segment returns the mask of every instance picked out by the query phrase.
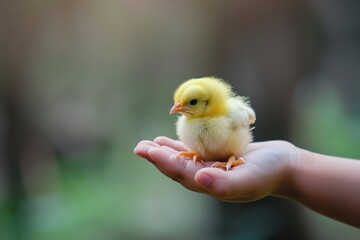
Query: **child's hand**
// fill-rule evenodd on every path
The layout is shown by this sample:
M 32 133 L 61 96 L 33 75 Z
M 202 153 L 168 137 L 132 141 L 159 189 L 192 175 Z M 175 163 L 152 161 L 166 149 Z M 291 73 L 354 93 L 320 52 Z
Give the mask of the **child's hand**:
M 213 162 L 205 162 L 205 166 L 198 162 L 196 164 L 191 160 L 175 156 L 179 151 L 186 150 L 184 145 L 180 142 L 166 137 L 159 137 L 152 141 L 141 141 L 134 150 L 135 154 L 147 159 L 157 167 L 162 173 L 181 184 L 185 187 L 193 191 L 206 193 L 224 201 L 237 202 L 244 202 L 253 201 L 269 195 L 283 195 L 287 190 L 287 186 L 291 179 L 292 170 L 297 158 L 298 150 L 294 145 L 284 141 L 274 141 L 255 143 L 251 143 L 242 157 L 246 160 L 245 164 L 235 167 L 228 171 L 210 167 Z

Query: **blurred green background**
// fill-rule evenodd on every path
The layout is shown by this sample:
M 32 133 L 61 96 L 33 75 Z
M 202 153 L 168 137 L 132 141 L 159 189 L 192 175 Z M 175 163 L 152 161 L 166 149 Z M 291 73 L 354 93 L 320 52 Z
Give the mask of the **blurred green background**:
M 284 139 L 312 151 L 360 159 L 360 26 L 360 1 L 281 0 L 205 1 L 182 1 L 68 0 L 56 1 L 35 0 L 31 1 L 0 1 L 0 239 L 243 239 L 360 239 L 360 230 L 319 215 L 296 204 L 266 200 L 262 203 L 233 205 L 219 202 L 207 196 L 191 192 L 165 177 L 151 165 L 133 154 L 133 149 L 138 141 L 164 135 L 175 138 L 175 117 L 168 115 L 174 89 L 183 81 L 190 78 L 212 75 L 224 78 L 233 84 L 237 92 L 250 98 L 258 116 L 255 132 L 255 140 Z

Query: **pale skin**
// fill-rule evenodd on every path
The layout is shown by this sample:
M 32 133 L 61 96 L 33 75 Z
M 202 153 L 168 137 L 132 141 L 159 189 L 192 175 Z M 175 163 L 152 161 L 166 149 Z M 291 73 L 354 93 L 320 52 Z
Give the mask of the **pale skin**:
M 287 141 L 274 141 L 250 143 L 243 156 L 247 163 L 232 168 L 228 171 L 210 166 L 215 162 L 195 162 L 186 158 L 177 156 L 177 152 L 188 150 L 180 141 L 164 137 L 159 137 L 152 141 L 144 140 L 138 143 L 134 151 L 137 155 L 146 159 L 157 167 L 163 174 L 176 181 L 188 189 L 197 192 L 205 193 L 223 201 L 241 203 L 254 201 L 269 196 L 274 196 L 294 200 L 315 211 L 353 226 L 360 227 L 360 160 L 335 157 L 314 153 L 297 147 Z

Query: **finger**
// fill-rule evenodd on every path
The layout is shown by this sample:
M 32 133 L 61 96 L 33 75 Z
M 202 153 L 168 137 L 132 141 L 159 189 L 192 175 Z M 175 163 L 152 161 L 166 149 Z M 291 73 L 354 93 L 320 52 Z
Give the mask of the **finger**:
M 183 151 L 188 149 L 186 147 L 181 141 L 172 139 L 167 137 L 161 136 L 154 139 L 155 144 L 156 143 L 163 146 L 167 146 L 179 151 Z
M 139 144 L 138 142 L 136 146 L 143 145 L 149 145 L 154 147 L 158 147 L 160 145 L 152 141 L 148 140 L 143 140 L 139 142 Z
M 168 151 L 173 154 L 177 154 L 179 151 L 176 150 L 167 146 L 160 146 L 161 148 L 167 151 Z
M 243 202 L 252 201 L 260 198 L 259 187 L 256 180 L 249 174 L 250 172 L 244 166 L 244 169 L 239 169 L 235 170 L 225 171 L 221 169 L 213 168 L 205 168 L 200 170 L 196 173 L 194 178 L 197 183 L 207 189 L 207 192 L 211 195 L 222 200 L 235 200 Z
M 159 147 L 159 144 L 156 143 L 152 141 L 148 140 L 142 140 L 135 146 L 134 150 L 134 154 L 135 154 L 143 158 L 145 158 L 149 160 L 148 151 L 151 147 Z
M 177 159 L 175 154 L 172 153 L 163 148 L 150 148 L 148 152 L 149 156 L 153 159 L 156 164 L 156 166 L 162 173 L 171 178 L 175 180 L 182 178 L 181 175 L 182 172 L 184 167 L 185 167 L 184 163 L 185 160 L 181 159 Z M 182 160 L 182 162 L 180 161 L 178 160 Z
M 187 160 L 183 158 L 176 157 L 176 154 L 173 154 L 160 148 L 153 148 L 149 150 L 149 155 L 155 162 L 157 167 L 162 173 L 181 184 L 185 187 L 193 191 L 201 192 L 205 190 L 195 181 L 194 177 L 197 171 L 204 167 L 200 162 L 195 163 L 191 160 Z
M 149 150 L 154 147 L 153 144 L 149 144 L 148 142 L 142 142 L 137 145 L 134 150 L 134 154 L 135 154 L 141 157 L 146 159 L 151 162 L 154 163 L 154 162 L 151 158 L 148 153 Z

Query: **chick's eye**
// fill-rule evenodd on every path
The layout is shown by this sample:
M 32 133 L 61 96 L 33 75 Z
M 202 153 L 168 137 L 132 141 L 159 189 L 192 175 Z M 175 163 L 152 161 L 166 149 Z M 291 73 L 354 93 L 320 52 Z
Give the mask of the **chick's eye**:
M 194 99 L 190 101 L 190 105 L 194 105 L 193 106 L 197 104 L 198 100 L 196 99 Z

